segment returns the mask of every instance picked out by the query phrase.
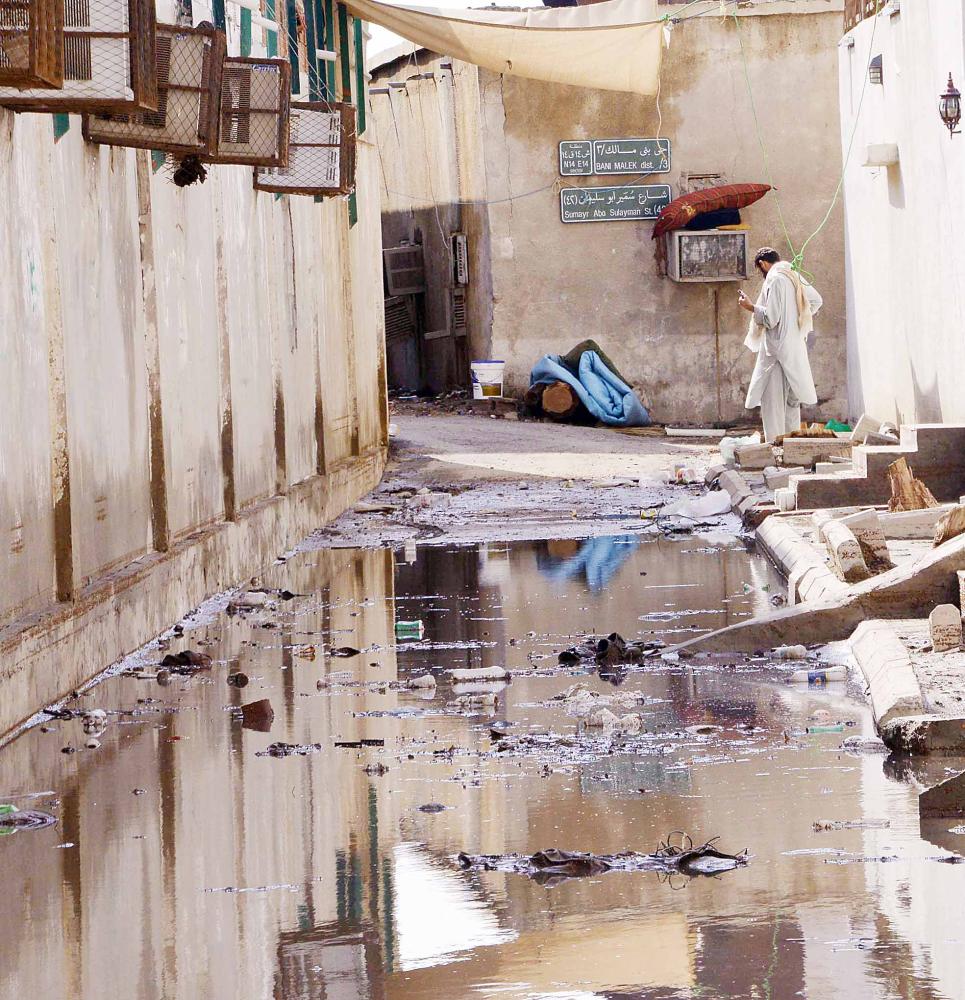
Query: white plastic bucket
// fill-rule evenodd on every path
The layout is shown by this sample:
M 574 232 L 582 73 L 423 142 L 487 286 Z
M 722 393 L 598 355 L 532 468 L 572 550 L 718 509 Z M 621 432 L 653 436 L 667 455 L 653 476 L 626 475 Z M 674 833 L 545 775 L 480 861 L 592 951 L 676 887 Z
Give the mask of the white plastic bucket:
M 500 360 L 479 360 L 471 362 L 471 373 L 474 399 L 497 398 L 502 397 L 505 362 Z

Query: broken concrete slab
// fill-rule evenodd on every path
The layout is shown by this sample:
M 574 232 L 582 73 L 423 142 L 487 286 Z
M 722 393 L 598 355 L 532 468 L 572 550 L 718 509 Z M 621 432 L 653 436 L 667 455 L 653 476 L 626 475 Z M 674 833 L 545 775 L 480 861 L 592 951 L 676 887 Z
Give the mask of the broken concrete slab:
M 820 461 L 815 463 L 814 472 L 818 474 L 831 475 L 853 471 L 853 463 L 849 460 L 842 457 L 837 461 Z
M 783 464 L 788 465 L 812 467 L 817 460 L 826 461 L 832 456 L 840 456 L 847 457 L 851 455 L 852 446 L 850 440 L 835 437 L 821 438 L 785 438 L 783 442 Z
M 946 511 L 939 519 L 935 527 L 934 544 L 937 546 L 965 532 L 965 505 L 958 505 Z
M 922 819 L 937 818 L 954 818 L 965 817 L 965 771 L 947 779 L 921 793 L 919 797 L 919 814 Z
M 895 564 L 891 558 L 878 514 L 872 507 L 841 518 L 839 523 L 847 527 L 858 541 L 866 566 L 873 575 L 893 568 Z
M 791 475 L 806 475 L 808 470 L 803 467 L 790 467 L 782 468 L 770 466 L 763 470 L 765 484 L 769 490 L 775 490 L 788 487 Z
M 869 433 L 878 433 L 883 422 L 867 414 L 862 414 L 861 418 L 857 422 L 851 432 L 851 439 L 853 443 L 858 444 L 864 443 L 865 439 Z
M 678 649 L 713 651 L 745 651 L 799 642 L 827 642 L 846 639 L 861 622 L 870 618 L 892 619 L 906 617 L 926 617 L 936 605 L 957 599 L 958 584 L 957 572 L 965 569 L 965 534 L 936 549 L 928 550 L 916 559 L 849 588 L 846 594 L 829 599 L 816 599 L 738 623 L 681 644 Z
M 744 469 L 762 470 L 767 467 L 775 465 L 775 451 L 773 447 L 767 444 L 750 444 L 739 447 L 736 451 L 736 459 L 739 466 Z
M 858 626 L 851 638 L 850 644 L 855 660 L 867 683 L 874 719 L 879 730 L 898 718 L 923 714 L 926 710 L 920 685 L 908 652 L 894 630 L 893 623 L 873 619 Z
M 831 561 L 832 568 L 837 576 L 846 583 L 853 584 L 866 580 L 872 575 L 865 561 L 861 546 L 853 533 L 841 520 L 829 519 L 821 527 Z
M 933 715 L 922 715 L 918 716 L 908 716 L 896 719 L 881 729 L 881 736 L 886 745 L 894 752 L 916 755 L 940 752 L 960 754 L 965 751 L 965 718 L 950 718 Z
M 962 615 L 960 609 L 952 604 L 943 604 L 934 608 L 929 616 L 929 625 L 933 651 L 938 652 L 943 652 L 960 649 L 962 642 Z
M 846 594 L 849 588 L 833 574 L 817 548 L 806 539 L 786 517 L 780 515 L 770 517 L 762 524 L 757 533 L 757 546 L 788 581 L 788 604 L 795 604 L 805 600 L 838 597 Z

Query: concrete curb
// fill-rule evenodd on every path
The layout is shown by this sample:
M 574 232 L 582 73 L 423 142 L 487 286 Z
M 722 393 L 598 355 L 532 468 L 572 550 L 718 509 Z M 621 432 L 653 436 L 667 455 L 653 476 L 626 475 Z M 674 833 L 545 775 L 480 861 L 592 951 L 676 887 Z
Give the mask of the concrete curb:
M 893 721 L 910 716 L 920 716 L 927 710 L 914 667 L 905 647 L 896 634 L 892 623 L 882 620 L 871 620 L 860 624 L 851 637 L 850 644 L 855 659 L 868 685 L 871 704 L 876 724 L 881 732 Z
M 849 590 L 848 586 L 836 577 L 827 564 L 814 549 L 784 517 L 773 515 L 766 519 L 757 531 L 756 540 L 761 551 L 788 581 L 788 603 L 793 605 L 810 600 L 844 598 Z

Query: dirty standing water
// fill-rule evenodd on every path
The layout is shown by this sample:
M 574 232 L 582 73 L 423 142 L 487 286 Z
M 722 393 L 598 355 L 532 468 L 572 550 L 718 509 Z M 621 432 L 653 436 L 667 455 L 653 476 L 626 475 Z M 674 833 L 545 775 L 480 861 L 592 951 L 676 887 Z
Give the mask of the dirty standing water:
M 934 761 L 927 775 L 859 746 L 873 732 L 867 710 L 838 683 L 819 690 L 787 682 L 788 671 L 761 658 L 729 663 L 648 658 L 627 668 L 557 661 L 557 653 L 591 633 L 670 643 L 763 609 L 778 592 L 765 566 L 745 550 L 709 536 L 656 541 L 623 537 L 420 550 L 410 564 L 386 550 L 308 551 L 270 569 L 262 584 L 300 594 L 233 615 L 214 605 L 185 623 L 183 633 L 125 663 L 131 674 L 110 677 L 64 705 L 74 717 L 48 719 L 0 750 L 0 803 L 51 815 L 55 824 L 0 825 L 0 984 L 2 997 L 263 998 L 322 1000 L 449 998 L 894 997 L 963 997 L 965 969 L 961 960 L 965 868 L 947 864 L 965 840 L 952 822 L 919 831 L 916 785 L 962 762 Z M 461 868 L 457 854 L 528 855 L 549 848 L 609 854 L 686 841 L 675 830 L 749 856 L 747 865 L 708 878 L 663 871 L 613 871 L 575 878 Z M 576 703 L 590 701 L 640 719 L 630 730 L 588 726 Z M 506 667 L 512 681 L 454 681 L 445 670 Z M 160 656 L 189 649 L 201 661 L 155 677 Z M 272 706 L 244 723 L 238 707 L 263 699 Z M 436 685 L 411 690 L 406 683 L 428 672 Z M 580 683 L 589 691 L 562 702 L 557 696 Z

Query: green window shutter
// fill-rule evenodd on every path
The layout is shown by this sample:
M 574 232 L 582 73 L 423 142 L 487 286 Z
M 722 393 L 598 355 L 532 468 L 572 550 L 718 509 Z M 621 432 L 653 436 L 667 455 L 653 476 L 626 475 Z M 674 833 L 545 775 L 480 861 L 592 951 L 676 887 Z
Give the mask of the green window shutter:
M 334 0 L 323 0 L 324 4 L 325 48 L 330 51 L 335 51 L 336 44 L 335 33 L 335 15 Z M 334 100 L 336 92 L 335 65 L 333 61 L 326 61 L 325 65 L 326 73 L 326 83 L 329 99 Z
M 348 12 L 344 3 L 339 2 L 338 5 L 339 65 L 341 73 L 341 87 L 342 91 L 341 100 L 348 103 L 352 103 L 352 84 L 351 61 L 348 22 Z
M 266 31 L 267 47 L 267 54 L 270 59 L 278 56 L 278 34 L 270 31 Z M 276 20 L 276 13 L 275 0 L 265 0 L 265 17 L 272 21 Z
M 151 153 L 152 173 L 157 173 L 163 166 L 166 160 L 166 153 L 158 150 L 152 150 Z
M 300 92 L 301 87 L 300 82 L 297 24 L 296 9 L 294 0 L 287 0 L 287 20 L 288 54 L 291 70 L 291 93 L 295 94 Z
M 212 0 L 212 9 L 215 26 L 223 32 L 226 30 L 225 0 Z
M 54 139 L 55 143 L 66 134 L 70 126 L 70 119 L 68 114 L 60 113 L 52 115 Z
M 252 42 L 252 12 L 246 8 L 241 8 L 240 19 L 240 49 L 242 57 L 249 57 L 251 54 Z
M 349 218 L 349 222 L 350 228 L 354 227 L 358 221 L 358 207 L 356 194 L 354 190 L 349 196 L 348 200 Z
M 358 134 L 364 134 L 366 126 L 367 97 L 365 73 L 364 46 L 362 22 L 359 18 L 353 18 L 356 82 L 357 130 Z

